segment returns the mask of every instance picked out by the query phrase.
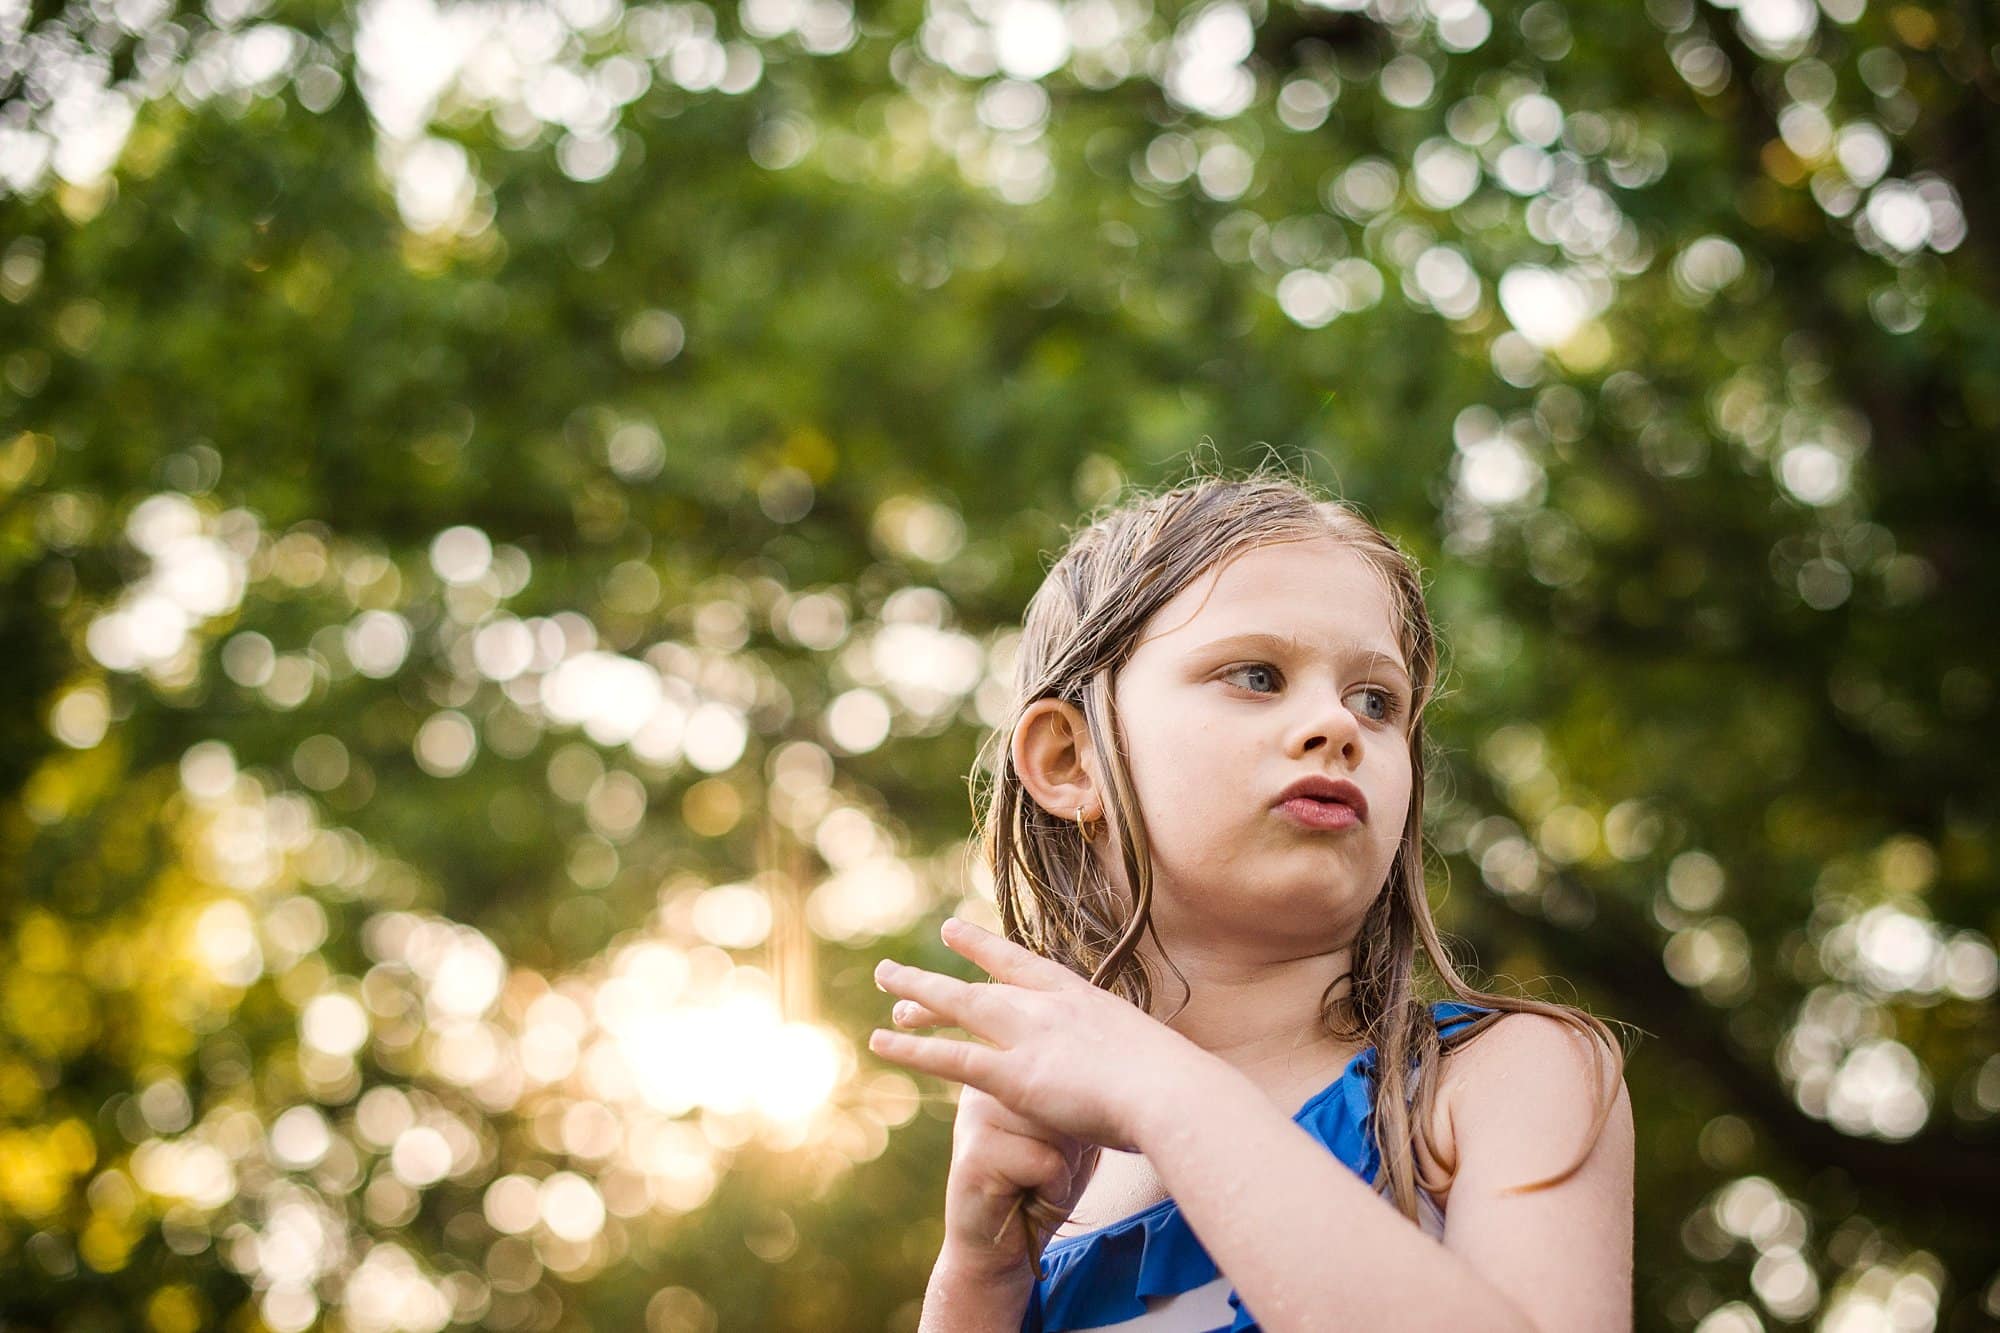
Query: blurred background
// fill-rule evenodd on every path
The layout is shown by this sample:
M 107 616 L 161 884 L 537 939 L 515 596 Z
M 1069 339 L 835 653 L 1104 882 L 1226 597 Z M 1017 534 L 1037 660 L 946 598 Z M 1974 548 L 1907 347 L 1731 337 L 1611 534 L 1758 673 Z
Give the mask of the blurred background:
M 1275 458 L 1363 506 L 1423 560 L 1449 655 L 1431 819 L 1436 911 L 1474 977 L 1629 1022 L 1638 1152 L 1637 1304 L 1641 1329 L 1925 1333 L 2000 1324 L 2000 1066 L 1994 937 L 2000 381 L 2000 24 L 1986 6 L 1839 0 L 1366 0 L 753 0 L 622 5 L 616 0 L 0 0 L 0 940 L 0 1327 L 10 1330 L 911 1330 L 938 1237 L 954 1092 L 872 1059 L 861 1043 L 888 1011 L 868 972 L 884 954 L 964 972 L 934 935 L 948 911 L 991 920 L 966 782 L 1008 689 L 1018 615 L 1071 522 L 1126 487 Z

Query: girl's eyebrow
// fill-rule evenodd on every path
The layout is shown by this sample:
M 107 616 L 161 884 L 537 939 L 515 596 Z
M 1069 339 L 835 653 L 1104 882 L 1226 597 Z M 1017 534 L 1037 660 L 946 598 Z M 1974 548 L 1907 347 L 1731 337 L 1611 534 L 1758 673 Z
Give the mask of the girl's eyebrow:
M 1255 650 L 1303 655 L 1310 653 L 1310 645 L 1296 635 L 1265 633 L 1244 633 L 1213 640 L 1195 651 L 1199 655 L 1226 650 Z M 1371 662 L 1386 666 L 1409 682 L 1408 669 L 1402 665 L 1397 654 L 1355 643 L 1334 644 L 1335 648 L 1352 656 L 1368 658 Z

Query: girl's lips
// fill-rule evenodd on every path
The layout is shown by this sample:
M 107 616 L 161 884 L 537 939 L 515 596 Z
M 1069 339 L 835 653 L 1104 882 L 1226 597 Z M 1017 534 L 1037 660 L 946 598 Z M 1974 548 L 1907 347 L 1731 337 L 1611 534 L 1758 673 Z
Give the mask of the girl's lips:
M 1277 805 L 1277 809 L 1298 824 L 1313 829 L 1337 830 L 1354 826 L 1360 822 L 1357 812 L 1349 805 L 1306 797 L 1296 797 Z

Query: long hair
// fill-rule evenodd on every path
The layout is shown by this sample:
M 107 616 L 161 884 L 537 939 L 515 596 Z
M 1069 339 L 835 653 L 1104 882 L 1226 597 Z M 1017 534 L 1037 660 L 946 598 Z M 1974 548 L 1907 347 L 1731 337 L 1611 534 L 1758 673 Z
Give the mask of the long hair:
M 1259 470 L 1241 477 L 1199 476 L 1156 494 L 1130 493 L 1077 530 L 1028 604 L 1018 646 L 1013 699 L 971 776 L 980 847 L 992 874 L 999 916 L 1006 938 L 1057 961 L 1148 1012 L 1159 980 L 1137 945 L 1151 924 L 1153 879 L 1147 827 L 1126 762 L 1112 685 L 1154 614 L 1208 571 L 1255 546 L 1331 536 L 1362 557 L 1388 584 L 1414 689 L 1408 737 L 1413 783 L 1395 862 L 1360 926 L 1349 973 L 1333 981 L 1321 998 L 1318 1024 L 1328 1037 L 1369 1043 L 1377 1050 L 1374 1131 L 1382 1165 L 1375 1188 L 1413 1222 L 1418 1220 L 1418 1186 L 1436 1193 L 1447 1183 L 1420 1176 L 1414 1133 L 1438 1161 L 1429 1131 L 1445 1053 L 1475 1039 L 1507 1012 L 1534 1012 L 1558 1019 L 1605 1042 L 1618 1072 L 1602 1096 L 1595 1127 L 1575 1162 L 1554 1177 L 1514 1187 L 1522 1192 L 1557 1185 L 1582 1167 L 1611 1113 L 1624 1065 L 1622 1048 L 1602 1020 L 1572 1006 L 1478 990 L 1462 979 L 1437 934 L 1427 899 L 1422 838 L 1426 756 L 1425 710 L 1437 689 L 1438 647 L 1417 564 L 1364 515 L 1340 501 L 1316 497 L 1300 480 Z M 1086 851 L 1076 822 L 1042 808 L 1026 791 L 1012 761 L 1012 738 L 1026 708 L 1047 697 L 1067 701 L 1080 711 L 1106 771 L 1105 821 L 1128 888 L 1116 884 Z M 1418 944 L 1449 997 L 1491 1010 L 1442 1039 L 1413 977 Z M 982 803 L 979 775 L 991 775 Z

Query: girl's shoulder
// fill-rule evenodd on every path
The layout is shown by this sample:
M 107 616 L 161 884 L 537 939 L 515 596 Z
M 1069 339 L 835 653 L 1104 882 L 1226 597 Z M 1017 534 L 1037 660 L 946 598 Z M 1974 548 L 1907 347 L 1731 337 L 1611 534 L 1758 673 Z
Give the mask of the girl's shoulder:
M 1435 1005 L 1440 1033 L 1447 1041 L 1439 1088 L 1439 1095 L 1488 1069 L 1521 1062 L 1573 1059 L 1587 1070 L 1593 1053 L 1601 1067 L 1608 1057 L 1603 1044 L 1569 1022 L 1533 1011 L 1502 1011 L 1451 1002 Z M 1493 1015 L 1471 1040 L 1452 1041 L 1488 1013 Z
M 1437 1001 L 1432 1004 L 1433 1018 L 1441 1037 L 1448 1044 L 1440 1057 L 1437 1090 L 1431 1108 L 1428 1134 L 1414 1135 L 1420 1179 L 1429 1193 L 1441 1204 L 1448 1196 L 1457 1166 L 1457 1150 L 1450 1110 L 1450 1090 L 1464 1044 L 1451 1045 L 1452 1040 L 1489 1013 L 1489 1009 L 1456 1001 Z
M 1436 1164 L 1448 1176 L 1457 1172 L 1459 1145 L 1468 1118 L 1487 1102 L 1489 1091 L 1518 1082 L 1513 1076 L 1524 1069 L 1535 1075 L 1529 1084 L 1559 1083 L 1588 1091 L 1596 1080 L 1617 1078 L 1616 1070 L 1603 1043 L 1566 1022 L 1544 1014 L 1524 1011 L 1499 1013 L 1471 1040 L 1455 1044 L 1443 1053 L 1432 1119 L 1432 1136 L 1438 1147 Z M 1461 1031 L 1469 1022 L 1448 1027 L 1441 1017 L 1440 1029 L 1448 1034 Z M 1465 1016 L 1476 1019 L 1488 1010 L 1481 1010 Z M 1623 1096 L 1622 1086 L 1613 1095 Z
M 1426 1187 L 1442 1203 L 1449 1193 L 1459 1165 L 1458 1135 L 1453 1113 L 1460 1089 L 1487 1064 L 1497 1047 L 1512 1043 L 1525 1019 L 1558 1027 L 1562 1024 L 1538 1014 L 1506 1012 L 1456 1001 L 1434 1002 L 1433 1013 L 1445 1048 L 1441 1051 L 1436 1092 L 1432 1105 L 1429 1136 L 1416 1138 L 1421 1179 L 1437 1182 L 1437 1188 Z M 1496 1040 L 1495 1034 L 1506 1027 L 1508 1037 Z M 1468 1032 L 1475 1027 L 1479 1030 L 1466 1040 Z

